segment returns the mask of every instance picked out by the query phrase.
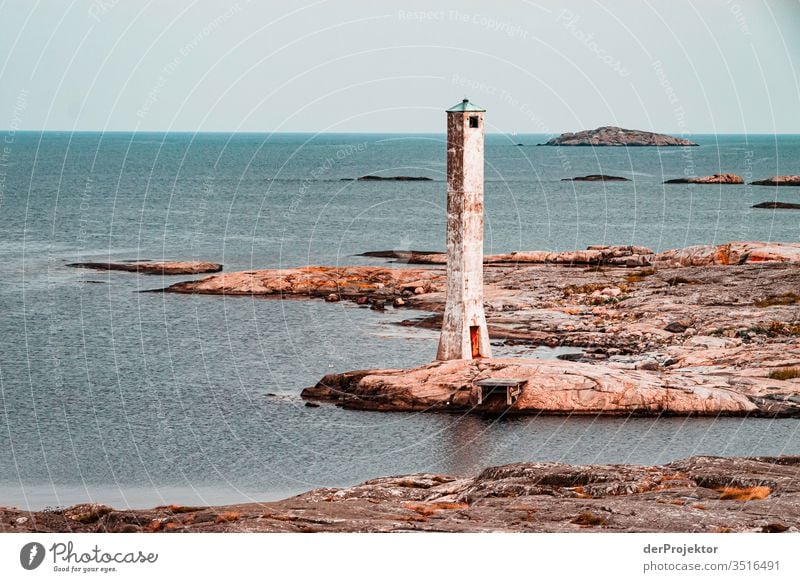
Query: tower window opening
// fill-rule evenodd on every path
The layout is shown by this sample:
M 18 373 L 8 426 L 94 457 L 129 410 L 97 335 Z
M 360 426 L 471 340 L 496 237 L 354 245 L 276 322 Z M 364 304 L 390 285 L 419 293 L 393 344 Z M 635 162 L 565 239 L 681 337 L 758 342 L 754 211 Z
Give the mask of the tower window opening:
M 479 126 L 479 117 L 477 116 L 470 116 L 469 119 L 469 127 L 472 128 L 478 128 Z

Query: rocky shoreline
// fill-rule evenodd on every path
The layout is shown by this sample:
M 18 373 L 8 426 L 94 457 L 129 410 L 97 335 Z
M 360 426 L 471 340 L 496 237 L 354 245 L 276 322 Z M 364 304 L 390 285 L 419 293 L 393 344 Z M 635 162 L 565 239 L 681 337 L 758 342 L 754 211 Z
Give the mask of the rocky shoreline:
M 513 464 L 486 469 L 475 475 L 418 474 L 374 479 L 353 487 L 317 489 L 282 501 L 211 507 L 166 506 L 145 510 L 116 510 L 105 505 L 89 504 L 33 513 L 12 508 L 0 508 L 0 531 L 21 533 L 62 532 L 547 532 L 753 532 L 776 533 L 800 531 L 800 456 L 739 458 L 695 457 L 658 466 L 618 465 L 572 465 L 550 462 Z
M 733 242 L 722 245 L 690 247 L 657 253 L 642 247 L 597 247 L 563 253 L 536 251 L 489 256 L 485 270 L 485 308 L 492 342 L 514 346 L 520 357 L 436 362 L 410 370 L 368 370 L 329 375 L 303 393 L 305 399 L 364 409 L 474 412 L 481 414 L 554 414 L 799 416 L 800 389 L 800 243 Z M 558 532 L 591 531 L 646 532 L 797 532 L 800 528 L 800 457 L 748 458 L 695 457 L 660 466 L 600 465 L 579 466 L 545 462 L 516 464 L 486 469 L 476 475 L 423 474 L 381 478 L 343 489 L 318 489 L 281 501 L 218 507 L 165 506 L 147 510 L 120 510 L 93 504 L 36 512 L 0 507 L 2 532 L 363 532 L 438 531 L 449 532 Z M 422 267 L 311 267 L 221 274 L 171 285 L 165 292 L 348 300 L 367 307 L 426 310 L 429 314 L 402 324 L 437 328 L 444 304 L 445 275 L 440 254 L 414 251 L 376 251 L 371 256 L 426 265 Z M 478 382 L 491 377 L 522 382 L 513 403 L 479 391 Z M 535 359 L 526 353 L 542 346 L 575 346 L 576 352 L 558 360 Z
M 506 414 L 715 415 L 799 416 L 800 394 L 800 244 L 741 242 L 722 245 L 691 247 L 656 253 L 641 247 L 597 247 L 565 253 L 529 252 L 485 257 L 485 308 L 491 341 L 515 346 L 518 358 L 433 364 L 409 370 L 372 370 L 330 375 L 303 393 L 304 398 L 355 408 L 402 411 L 447 411 Z M 433 266 L 426 268 L 346 267 L 313 267 L 223 274 L 173 285 L 166 292 L 277 297 L 317 297 L 331 301 L 348 300 L 378 309 L 411 307 L 431 314 L 402 322 L 409 326 L 438 327 L 444 304 L 445 272 L 440 266 L 443 255 L 411 255 L 405 259 Z M 524 379 L 520 396 L 512 405 L 483 403 L 476 406 L 475 382 L 487 378 Z M 580 347 L 574 361 L 532 359 L 526 352 L 542 345 Z
M 720 245 L 697 245 L 655 253 L 649 248 L 637 246 L 617 246 L 593 245 L 584 250 L 568 251 L 520 251 L 502 254 L 484 255 L 484 264 L 503 266 L 530 264 L 577 266 L 591 265 L 598 266 L 645 267 L 660 265 L 667 267 L 691 266 L 729 265 L 763 262 L 800 262 L 800 243 L 772 243 L 748 241 L 744 242 L 732 242 Z M 391 250 L 364 252 L 361 256 L 382 257 L 410 264 L 431 265 L 446 265 L 446 254 L 442 252 Z

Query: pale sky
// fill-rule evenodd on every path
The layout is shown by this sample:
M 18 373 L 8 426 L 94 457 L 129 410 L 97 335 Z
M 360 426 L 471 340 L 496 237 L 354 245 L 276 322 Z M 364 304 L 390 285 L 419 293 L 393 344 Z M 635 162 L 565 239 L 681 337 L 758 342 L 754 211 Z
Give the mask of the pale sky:
M 396 2 L 337 0 L 278 2 L 59 0 L 5 0 L 0 7 L 0 128 L 79 131 L 123 131 L 127 130 L 301 132 L 443 132 L 443 110 L 466 96 L 486 109 L 489 132 L 557 133 L 610 125 L 674 133 L 800 133 L 800 0 L 647 0 L 474 2 L 469 0 Z

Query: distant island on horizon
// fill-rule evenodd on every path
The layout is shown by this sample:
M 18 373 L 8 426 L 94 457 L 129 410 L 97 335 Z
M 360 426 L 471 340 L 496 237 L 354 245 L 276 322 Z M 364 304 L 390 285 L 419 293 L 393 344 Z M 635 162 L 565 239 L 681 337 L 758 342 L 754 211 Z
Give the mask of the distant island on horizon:
M 671 146 L 697 146 L 698 144 L 685 139 L 662 134 L 638 130 L 634 130 L 611 126 L 605 126 L 592 130 L 586 130 L 575 133 L 567 132 L 549 140 L 545 143 L 538 145 L 553 146 L 654 146 L 658 147 Z

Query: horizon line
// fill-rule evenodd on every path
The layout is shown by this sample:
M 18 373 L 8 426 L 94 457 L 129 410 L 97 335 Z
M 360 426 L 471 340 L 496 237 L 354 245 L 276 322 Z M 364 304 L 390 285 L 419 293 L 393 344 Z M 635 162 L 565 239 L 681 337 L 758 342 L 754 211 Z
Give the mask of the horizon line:
M 38 134 L 48 133 L 101 134 L 111 133 L 120 134 L 230 134 L 276 135 L 323 135 L 327 134 L 342 135 L 446 135 L 446 131 L 315 131 L 308 130 L 298 131 L 240 130 L 203 130 L 115 129 L 111 130 L 93 129 L 36 129 L 0 128 L 0 133 L 5 134 L 33 133 Z M 722 135 L 785 136 L 800 135 L 800 130 L 784 132 L 762 131 L 740 132 L 723 131 L 717 132 L 697 132 L 667 131 L 653 132 L 667 135 L 718 136 Z M 518 135 L 559 135 L 572 132 L 486 132 L 485 135 L 513 136 Z M 648 130 L 630 130 L 634 131 L 650 131 Z

